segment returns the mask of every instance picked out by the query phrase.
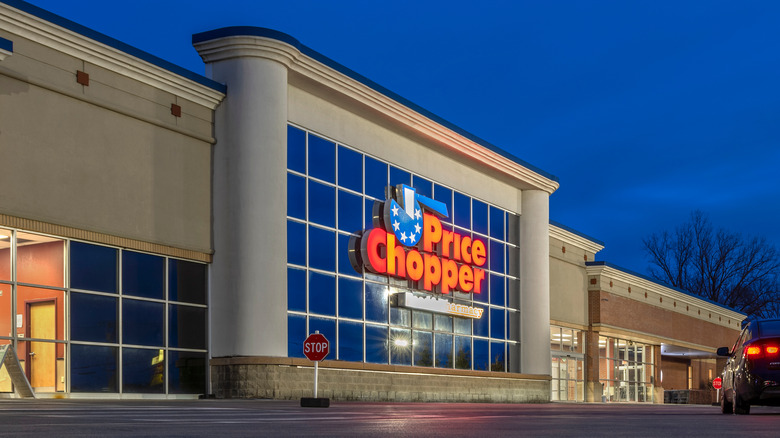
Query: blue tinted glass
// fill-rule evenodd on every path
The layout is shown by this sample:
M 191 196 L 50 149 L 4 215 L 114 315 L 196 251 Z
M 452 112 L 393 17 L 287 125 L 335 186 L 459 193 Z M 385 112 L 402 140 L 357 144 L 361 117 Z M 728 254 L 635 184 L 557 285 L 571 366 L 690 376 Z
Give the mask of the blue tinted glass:
M 487 279 L 481 279 L 481 293 L 471 293 L 472 297 L 475 302 L 485 303 L 489 303 L 489 288 Z M 484 275 L 487 276 L 487 273 Z
M 433 367 L 433 336 L 431 332 L 413 331 L 413 365 L 418 366 Z
M 488 206 L 483 202 L 474 199 L 472 202 L 472 221 L 473 231 L 486 235 L 488 234 Z
M 321 229 L 310 225 L 309 230 L 309 241 L 311 250 L 309 256 L 309 266 L 314 268 L 332 272 L 335 272 L 336 237 L 334 232 Z
M 387 179 L 388 169 L 388 165 L 370 157 L 366 156 L 365 159 L 365 193 L 370 196 L 374 197 L 381 200 L 385 200 L 385 189 L 388 184 Z
M 471 369 L 471 337 L 461 336 L 455 336 L 454 348 L 455 350 L 455 369 Z
M 306 180 L 302 177 L 288 173 L 287 178 L 287 215 L 293 217 L 304 220 L 306 219 Z
M 366 283 L 365 296 L 366 319 L 373 322 L 388 323 L 388 303 L 387 286 L 371 283 Z
M 306 264 L 306 228 L 305 224 L 288 220 L 287 225 L 287 263 L 305 266 Z
M 351 235 L 339 234 L 337 238 L 338 240 L 338 265 L 339 273 L 345 275 L 357 276 L 361 275 L 362 271 L 360 272 L 356 271 L 351 262 L 349 256 L 350 239 L 354 236 Z
M 105 296 L 93 295 L 72 292 L 70 296 L 71 328 L 71 340 L 110 343 L 117 343 L 117 298 Z
M 288 310 L 306 312 L 306 271 L 300 269 L 288 268 Z
M 311 134 L 309 134 L 309 142 L 308 149 L 309 155 L 308 159 L 309 171 L 309 176 L 323 180 L 335 184 L 335 152 L 336 144 Z
M 305 132 L 294 127 L 288 125 L 287 134 L 287 163 L 288 169 L 294 170 L 302 173 L 306 172 L 305 165 L 306 156 L 305 151 Z
M 429 198 L 433 198 L 433 186 L 432 182 L 416 175 L 414 175 L 412 179 L 412 186 L 416 191 L 419 195 L 420 194 Z
M 489 337 L 489 308 L 483 307 L 484 310 L 481 317 L 482 318 L 474 319 L 473 323 L 473 327 L 474 335 L 477 336 Z
M 163 350 L 151 349 L 122 348 L 122 358 L 123 392 L 128 393 L 165 393 L 165 384 L 164 380 L 165 372 L 165 359 Z
M 206 349 L 206 327 L 207 321 L 205 308 L 181 305 L 169 304 L 169 347 L 176 348 L 199 349 Z
M 492 237 L 501 240 L 505 240 L 504 213 L 504 211 L 495 207 L 490 206 L 490 237 Z
M 512 244 L 519 246 L 519 216 L 512 213 L 507 212 L 506 219 L 505 223 L 507 228 L 507 237 L 506 241 Z
M 452 223 L 453 211 L 452 194 L 452 190 L 434 183 L 434 199 L 443 203 L 447 206 L 447 211 L 449 216 L 446 218 L 441 218 L 442 222 Z
M 390 308 L 390 324 L 396 326 L 411 327 L 411 311 L 408 309 L 392 306 Z
M 390 165 L 390 184 L 394 187 L 400 184 L 404 184 L 411 187 L 411 174 L 408 172 L 400 169 Z
M 505 306 L 505 278 L 502 276 L 491 274 L 489 275 L 490 281 L 490 303 L 497 306 Z
M 452 351 L 453 345 L 453 336 L 450 334 L 437 334 L 435 336 L 435 366 L 439 368 L 453 368 L 453 355 Z
M 508 307 L 515 309 L 520 309 L 520 282 L 514 279 L 508 278 L 507 281 L 507 295 Z
M 376 326 L 367 324 L 365 328 L 366 332 L 366 362 L 371 363 L 377 363 L 384 364 L 388 363 L 388 328 L 385 326 Z
M 454 211 L 453 215 L 454 219 L 454 224 L 467 229 L 471 229 L 471 198 L 458 192 L 454 192 L 454 196 L 453 207 Z
M 117 292 L 117 249 L 72 241 L 70 245 L 70 282 L 72 288 L 115 293 Z
M 288 314 L 288 357 L 305 357 L 303 353 L 303 343 L 308 335 L 306 331 L 306 317 L 302 315 Z
M 118 347 L 111 347 L 72 344 L 70 351 L 71 375 L 71 392 L 92 392 L 113 393 L 118 391 Z
M 500 273 L 504 273 L 505 268 L 504 263 L 505 246 L 504 244 L 494 240 L 490 240 L 489 245 L 489 264 L 492 271 Z
M 169 259 L 168 265 L 169 289 L 169 300 L 199 304 L 206 304 L 207 265 L 202 263 L 198 263 L 174 259 Z
M 164 274 L 165 266 L 163 257 L 129 251 L 122 251 L 122 276 L 123 294 L 143 297 L 160 299 L 164 298 Z
M 334 187 L 325 185 L 309 179 L 309 220 L 322 225 L 335 228 L 335 210 L 336 200 Z
M 338 346 L 336 342 L 337 341 L 336 332 L 336 320 L 332 319 L 313 317 L 309 317 L 309 334 L 314 334 L 317 330 L 321 334 L 325 336 L 329 343 L 329 351 L 325 359 L 330 360 L 336 360 L 336 353 Z
M 179 351 L 168 351 L 168 391 L 172 394 L 206 394 L 206 353 L 189 352 Z
M 377 227 L 377 224 L 374 223 L 373 212 L 374 206 L 378 201 L 366 199 L 365 202 L 364 215 L 364 221 L 365 229 L 369 229 Z
M 490 342 L 491 353 L 491 371 L 505 371 L 505 344 L 502 342 Z
M 501 339 L 505 339 L 505 319 L 504 321 L 505 312 L 503 309 L 495 308 L 490 308 L 490 315 L 491 319 L 490 326 L 491 338 Z
M 338 195 L 338 228 L 343 231 L 353 233 L 363 229 L 363 201 L 362 197 L 354 195 L 344 191 L 339 190 Z
M 310 272 L 309 275 L 309 312 L 329 316 L 335 316 L 336 304 L 335 281 L 335 277 L 333 276 Z
M 339 277 L 338 282 L 338 292 L 339 316 L 347 318 L 363 319 L 363 292 L 362 281 Z
M 411 330 L 407 329 L 394 328 L 390 328 L 390 363 L 396 365 L 411 365 L 412 361 L 412 347 Z
M 490 371 L 490 363 L 489 344 L 487 340 L 479 339 L 475 338 L 473 341 L 473 351 L 474 370 Z
M 164 319 L 164 308 L 162 303 L 149 302 L 129 299 L 122 300 L 122 333 L 123 343 L 130 344 L 162 347 L 164 343 L 163 335 L 164 331 L 163 323 Z
M 339 321 L 338 326 L 339 330 L 338 335 L 338 359 L 348 361 L 359 362 L 363 362 L 363 324 L 359 323 L 344 321 Z
M 520 255 L 519 248 L 507 246 L 507 265 L 506 270 L 507 274 L 512 276 L 519 277 L 519 272 L 520 268 L 519 263 L 519 259 Z
M 363 192 L 362 188 L 363 180 L 363 171 L 362 154 L 339 145 L 338 150 L 338 185 L 355 191 L 359 193 Z
M 512 312 L 508 311 L 506 312 L 508 324 L 508 334 L 507 339 L 519 341 L 519 335 L 520 331 L 519 324 L 519 312 Z

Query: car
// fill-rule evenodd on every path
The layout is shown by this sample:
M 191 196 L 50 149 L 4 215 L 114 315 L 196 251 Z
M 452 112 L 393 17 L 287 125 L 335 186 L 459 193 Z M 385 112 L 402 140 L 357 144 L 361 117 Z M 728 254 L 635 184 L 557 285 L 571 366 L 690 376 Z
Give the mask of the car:
M 728 358 L 722 374 L 722 388 L 719 401 L 722 413 L 749 414 L 751 405 L 759 405 L 780 406 L 780 319 L 766 319 L 764 320 L 754 320 L 746 323 L 733 347 L 722 347 L 717 350 L 717 354 Z

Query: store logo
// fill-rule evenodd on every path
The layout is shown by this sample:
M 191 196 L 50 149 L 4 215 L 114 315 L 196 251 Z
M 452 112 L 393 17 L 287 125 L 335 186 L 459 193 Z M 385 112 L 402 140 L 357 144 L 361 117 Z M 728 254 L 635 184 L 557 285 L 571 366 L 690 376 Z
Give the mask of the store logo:
M 443 228 L 439 217 L 449 217 L 445 204 L 419 194 L 406 184 L 388 188 L 387 200 L 383 203 L 376 203 L 373 210 L 374 227 L 351 239 L 349 255 L 353 266 L 359 273 L 364 268 L 371 272 L 410 280 L 426 291 L 447 294 L 453 291 L 481 293 L 485 272 L 481 267 L 486 263 L 486 246 L 484 242 Z

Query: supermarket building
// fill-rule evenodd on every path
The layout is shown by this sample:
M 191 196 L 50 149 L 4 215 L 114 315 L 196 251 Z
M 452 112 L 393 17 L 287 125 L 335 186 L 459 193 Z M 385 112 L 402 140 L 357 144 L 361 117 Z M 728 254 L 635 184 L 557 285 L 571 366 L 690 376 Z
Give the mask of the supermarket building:
M 198 75 L 24 2 L 0 2 L 0 151 L 8 164 L 0 177 L 0 345 L 12 345 L 38 397 L 175 398 L 211 394 L 221 397 L 297 398 L 311 394 L 312 364 L 303 357 L 302 341 L 316 329 L 330 340 L 331 353 L 320 365 L 320 394 L 338 400 L 531 402 L 555 400 L 663 402 L 666 390 L 710 402 L 709 383 L 720 368 L 713 351 L 734 341 L 744 315 L 595 259 L 603 243 L 549 220 L 549 197 L 558 187 L 557 178 L 441 119 L 280 32 L 256 27 L 224 28 L 193 35 L 193 45 L 205 62 L 208 77 Z M 14 395 L 9 376 L 0 370 L 0 395 Z

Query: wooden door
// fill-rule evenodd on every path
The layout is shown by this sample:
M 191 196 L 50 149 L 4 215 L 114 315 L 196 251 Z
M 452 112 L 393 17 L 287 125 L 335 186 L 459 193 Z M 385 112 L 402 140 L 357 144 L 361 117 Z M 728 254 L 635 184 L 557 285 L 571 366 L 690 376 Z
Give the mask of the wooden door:
M 51 342 L 34 342 L 30 342 L 30 349 L 28 354 L 30 365 L 30 383 L 34 389 L 54 392 L 56 383 L 56 344 Z M 30 337 L 40 339 L 56 339 L 56 301 L 45 301 L 43 302 L 29 303 L 29 321 Z

